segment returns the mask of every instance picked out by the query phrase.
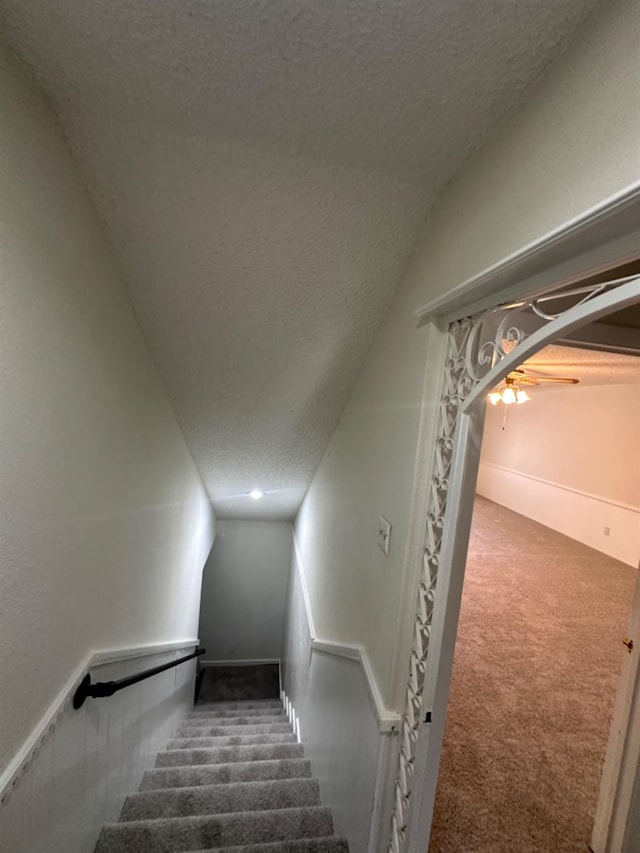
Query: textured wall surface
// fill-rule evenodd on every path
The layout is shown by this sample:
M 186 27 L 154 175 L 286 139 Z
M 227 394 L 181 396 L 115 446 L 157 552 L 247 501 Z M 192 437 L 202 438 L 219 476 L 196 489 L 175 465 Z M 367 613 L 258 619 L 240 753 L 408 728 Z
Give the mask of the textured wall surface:
M 309 627 L 300 580 L 294 554 L 287 599 L 287 623 L 282 654 L 282 685 L 294 708 L 306 756 L 311 760 L 314 774 L 319 777 L 323 804 L 331 806 L 336 833 L 347 837 L 351 853 L 367 853 L 370 835 L 379 750 L 388 736 L 379 734 L 377 721 L 360 662 L 311 650 Z
M 640 178 L 640 73 L 636 46 L 640 37 L 640 20 L 634 0 L 619 0 L 603 5 L 582 34 L 581 40 L 549 70 L 526 106 L 516 112 L 483 149 L 475 155 L 443 193 L 426 226 L 407 278 L 399 289 L 303 504 L 296 527 L 307 576 L 317 634 L 365 645 L 387 706 L 395 707 L 402 701 L 401 694 L 394 695 L 394 675 L 406 672 L 407 650 L 399 648 L 394 658 L 389 624 L 398 612 L 407 524 L 424 382 L 434 394 L 439 366 L 426 363 L 428 328 L 417 329 L 413 310 Z M 376 522 L 381 512 L 395 524 L 391 556 L 384 564 L 375 552 Z M 423 428 L 428 435 L 435 412 L 434 401 L 427 398 Z M 356 613 L 356 631 L 351 613 Z
M 640 561 L 640 450 L 637 443 L 640 432 L 640 385 L 596 385 L 532 390 L 532 401 L 508 411 L 503 430 L 503 407 L 487 406 L 478 488 L 480 494 L 637 568 Z
M 145 769 L 153 767 L 157 752 L 164 749 L 176 726 L 192 708 L 195 677 L 195 662 L 189 662 L 99 701 L 89 698 L 78 712 L 69 704 L 15 788 L 0 807 L 0 850 L 13 853 L 86 853 L 93 850 L 103 823 L 117 820 L 125 796 L 137 789 Z M 149 667 L 160 665 L 190 653 L 192 648 L 181 651 L 155 655 L 92 669 L 92 681 L 107 681 L 122 678 Z
M 13 757 L 75 668 L 91 651 L 190 638 L 196 635 L 202 568 L 213 539 L 213 516 L 205 493 L 64 140 L 49 108 L 2 48 L 0 55 L 0 280 L 2 307 L 0 314 L 0 434 L 3 438 L 0 466 L 0 768 Z
M 478 475 L 477 492 L 487 498 L 622 562 L 637 569 L 640 561 L 640 508 L 618 503 L 586 492 L 571 489 L 552 480 L 543 479 L 499 466 L 481 462 Z
M 285 616 L 287 583 L 292 550 L 292 528 L 290 523 L 245 520 L 218 522 L 216 541 L 204 570 L 200 615 L 199 637 L 203 646 L 207 649 L 206 660 L 230 661 L 280 659 Z
M 640 449 L 637 444 L 640 433 L 640 385 L 604 385 L 531 390 L 532 401 L 509 410 L 503 431 L 503 406 L 488 406 L 481 459 L 523 473 L 554 481 L 561 485 L 640 509 Z
M 437 190 L 514 104 L 595 4 L 595 0 L 485 0 L 316 3 L 149 0 L 138 1 L 1 0 L 2 31 L 40 75 L 53 96 L 94 201 L 116 247 L 141 322 L 219 517 L 291 518 L 297 510 L 396 287 L 418 230 Z M 258 506 L 245 497 L 255 485 L 271 492 Z

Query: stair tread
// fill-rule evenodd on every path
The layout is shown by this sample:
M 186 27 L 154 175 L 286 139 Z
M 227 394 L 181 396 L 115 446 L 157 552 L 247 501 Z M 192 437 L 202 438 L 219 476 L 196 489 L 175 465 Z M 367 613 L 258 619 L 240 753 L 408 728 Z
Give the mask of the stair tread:
M 194 850 L 209 847 L 227 847 L 298 838 L 322 837 L 334 833 L 330 810 L 322 805 L 254 812 L 237 812 L 214 815 L 154 819 L 105 824 L 100 835 L 95 853 L 164 853 L 168 850 L 174 849 Z
M 193 737 L 224 737 L 243 736 L 261 734 L 288 734 L 293 732 L 292 726 L 288 723 L 275 724 L 228 726 L 213 726 L 209 725 L 193 726 L 188 726 L 182 725 L 174 732 L 174 739 Z
M 203 720 L 207 719 L 214 720 L 245 720 L 253 722 L 256 719 L 265 719 L 271 721 L 287 721 L 288 717 L 283 710 L 270 709 L 242 711 L 240 710 L 216 711 L 193 711 L 184 719 L 189 720 Z
M 243 708 L 246 709 L 273 707 L 281 709 L 283 708 L 282 702 L 278 699 L 268 699 L 264 700 L 248 700 L 200 702 L 193 707 L 198 708 L 231 709 Z
M 190 851 L 180 851 L 180 853 L 348 853 L 348 845 L 345 838 L 333 836 L 287 840 L 281 842 L 257 844 L 220 848 L 210 848 L 206 850 Z
M 163 786 L 176 787 L 187 786 L 191 787 L 202 784 L 224 784 L 239 781 L 250 781 L 289 778 L 311 778 L 311 763 L 305 758 L 288 758 L 290 759 L 258 760 L 247 762 L 189 765 L 174 767 L 153 768 L 144 772 L 140 790 L 156 790 Z
M 166 750 L 193 748 L 212 748 L 228 746 L 257 745 L 287 743 L 295 743 L 297 739 L 294 733 L 290 731 L 285 733 L 269 733 L 221 736 L 176 737 L 168 742 Z
M 346 839 L 334 837 L 331 810 L 321 805 L 319 784 L 279 700 L 251 700 L 199 703 L 179 725 L 165 749 L 157 754 L 155 766 L 144 773 L 138 792 L 126 797 L 118 822 L 105 823 L 100 834 L 95 853 L 287 853 L 349 853 Z
M 156 767 L 183 766 L 201 764 L 228 763 L 235 761 L 246 761 L 285 758 L 303 757 L 303 747 L 297 743 L 286 743 L 284 744 L 264 744 L 210 748 L 180 749 L 170 750 L 158 753 L 156 760 Z
M 320 805 L 319 781 L 314 778 L 293 778 L 258 781 L 234 782 L 225 784 L 188 786 L 141 791 L 127 796 L 118 822 L 146 819 L 266 810 Z

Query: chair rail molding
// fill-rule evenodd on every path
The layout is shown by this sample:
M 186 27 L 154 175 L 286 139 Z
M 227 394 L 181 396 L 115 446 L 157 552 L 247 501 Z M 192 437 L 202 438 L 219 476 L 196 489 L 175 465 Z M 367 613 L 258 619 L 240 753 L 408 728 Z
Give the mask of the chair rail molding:
M 73 699 L 74 694 L 84 677 L 93 669 L 110 664 L 146 657 L 198 646 L 200 641 L 196 638 L 99 651 L 89 653 L 74 671 L 53 700 L 29 736 L 0 776 L 0 806 L 6 801 L 11 792 L 31 765 L 39 750 L 55 729 L 56 724 Z
M 387 734 L 394 734 L 398 732 L 401 719 L 400 714 L 386 708 L 378 688 L 376 680 L 364 647 L 358 644 L 347 644 L 311 638 L 311 646 L 314 651 L 351 659 L 358 662 L 363 670 L 369 693 L 378 722 L 379 732 Z
M 519 477 L 529 480 L 583 497 L 589 498 L 591 500 L 621 509 L 634 514 L 640 514 L 640 507 L 618 501 L 561 483 L 491 462 L 482 461 L 481 465 Z
M 309 632 L 311 640 L 315 640 L 316 636 L 316 632 L 306 579 L 303 568 L 303 560 L 295 532 L 295 528 L 293 528 L 292 538 L 293 538 L 294 555 L 296 568 L 300 582 L 303 596 Z
M 386 708 L 365 648 L 359 644 L 352 644 L 320 638 L 316 635 L 309 595 L 303 568 L 302 556 L 294 532 L 293 539 L 296 570 L 299 578 L 303 596 L 312 651 L 350 659 L 360 664 L 363 672 L 372 704 L 378 723 L 380 733 L 389 734 L 397 734 L 401 719 L 400 713 Z

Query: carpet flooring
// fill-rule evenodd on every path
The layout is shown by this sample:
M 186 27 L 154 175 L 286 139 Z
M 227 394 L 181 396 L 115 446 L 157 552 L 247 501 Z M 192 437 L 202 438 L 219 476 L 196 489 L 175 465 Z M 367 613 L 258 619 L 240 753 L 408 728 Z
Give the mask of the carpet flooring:
M 205 666 L 199 693 L 199 702 L 235 701 L 269 699 L 278 699 L 280 694 L 279 675 L 279 665 L 277 664 L 210 666 Z
M 331 811 L 321 805 L 319 785 L 278 699 L 263 698 L 261 694 L 273 692 L 272 677 L 261 667 L 240 667 L 239 677 L 225 672 L 216 687 L 215 673 L 209 679 L 209 695 L 232 690 L 244 696 L 240 701 L 209 701 L 202 698 L 174 734 L 164 751 L 158 754 L 154 768 L 145 772 L 138 792 L 128 795 L 117 822 L 104 825 L 94 853 L 279 853 L 349 853 L 346 840 L 334 836 Z M 257 699 L 245 699 L 246 693 L 259 695 Z
M 627 623 L 635 579 L 635 570 L 483 498 L 476 499 L 444 743 L 429 851 L 435 853 L 584 853 L 588 850 L 623 649 L 621 642 Z

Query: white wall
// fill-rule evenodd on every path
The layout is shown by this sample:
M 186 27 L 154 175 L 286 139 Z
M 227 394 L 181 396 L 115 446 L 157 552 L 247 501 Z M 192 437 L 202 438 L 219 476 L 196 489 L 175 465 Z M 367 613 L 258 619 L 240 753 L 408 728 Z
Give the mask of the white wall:
M 397 739 L 392 735 L 380 734 L 375 711 L 361 664 L 355 660 L 312 650 L 310 631 L 296 556 L 294 551 L 288 593 L 286 637 L 282 653 L 282 676 L 283 688 L 294 709 L 306 755 L 311 760 L 313 773 L 319 777 L 322 803 L 331 807 L 336 834 L 345 836 L 348 840 L 350 853 L 365 853 L 369 848 L 372 812 L 378 771 L 379 750 L 394 746 Z
M 406 671 L 405 635 L 394 630 L 400 607 L 404 571 L 412 571 L 419 556 L 410 552 L 406 567 L 404 561 L 423 388 L 428 390 L 422 429 L 428 434 L 435 416 L 438 363 L 426 364 L 429 329 L 417 330 L 413 310 L 640 178 L 640 66 L 637 60 L 640 23 L 636 0 L 615 0 L 601 5 L 578 38 L 531 92 L 527 103 L 507 120 L 446 188 L 428 219 L 410 269 L 401 285 L 305 499 L 296 524 L 318 634 L 329 639 L 362 643 L 366 648 L 387 706 L 397 708 L 403 699 L 400 687 Z M 394 525 L 391 556 L 385 560 L 375 546 L 377 517 L 382 512 Z
M 509 408 L 503 430 L 503 406 L 488 405 L 477 490 L 480 494 L 637 568 L 640 560 L 640 451 L 637 446 L 640 433 L 640 389 L 632 384 L 533 389 L 530 403 Z
M 287 588 L 292 546 L 292 528 L 290 522 L 232 521 L 218 521 L 217 538 L 204 570 L 199 633 L 202 645 L 207 649 L 204 661 L 239 661 L 276 660 L 280 658 L 284 626 Z
M 98 223 L 51 109 L 0 45 L 0 281 L 2 308 L 0 315 L 0 430 L 2 449 L 0 467 L 0 770 L 14 757 L 69 676 L 91 651 L 192 638 L 196 635 L 202 567 L 212 543 L 214 516 L 149 354 Z
M 101 827 L 105 822 L 117 820 L 125 796 L 138 788 L 145 769 L 154 767 L 156 753 L 164 748 L 174 729 L 192 707 L 195 675 L 195 662 L 189 662 L 131 687 L 107 699 L 88 699 L 80 710 L 75 711 L 69 702 L 50 735 L 45 739 L 32 766 L 21 778 L 0 807 L 0 850 L 15 853 L 86 853 L 94 849 Z M 115 680 L 191 653 L 192 647 L 98 667 L 91 671 L 93 682 Z

